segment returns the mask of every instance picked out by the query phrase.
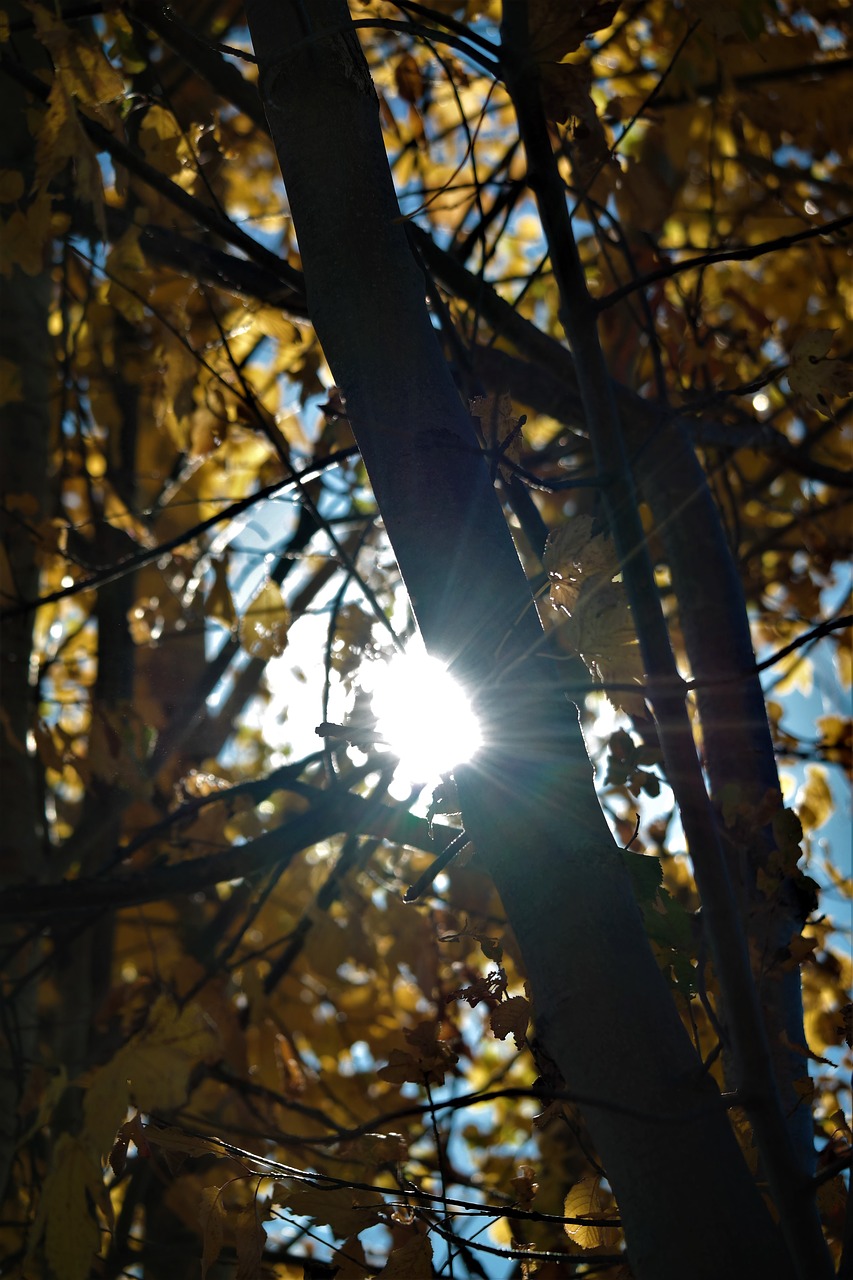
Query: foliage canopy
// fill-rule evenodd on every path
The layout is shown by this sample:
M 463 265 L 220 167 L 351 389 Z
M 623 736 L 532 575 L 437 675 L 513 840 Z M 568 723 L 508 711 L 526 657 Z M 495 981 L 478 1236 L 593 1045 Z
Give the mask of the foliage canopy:
M 426 874 L 460 831 L 451 785 L 411 812 L 373 738 L 360 675 L 411 637 L 400 579 L 346 415 L 310 320 L 299 253 L 241 7 L 230 0 L 62 7 L 31 1 L 0 14 L 0 205 L 3 690 L 3 1144 L 0 1248 L 30 1276 L 211 1275 L 337 1276 L 630 1275 L 616 1205 L 575 1098 L 533 1033 L 524 960 L 476 849 Z M 847 7 L 785 0 L 577 5 L 530 0 L 530 50 L 626 439 L 656 586 L 701 744 L 738 743 L 709 783 L 733 867 L 770 831 L 750 909 L 769 919 L 793 884 L 799 926 L 758 956 L 762 924 L 750 935 L 755 970 L 802 974 L 807 1050 L 791 1083 L 818 1144 L 822 1227 L 837 1257 L 845 1214 L 851 966 L 843 916 L 852 891 L 825 838 L 850 765 L 850 619 L 845 595 L 850 523 L 851 115 Z M 497 3 L 369 3 L 352 6 L 374 82 L 391 170 L 438 332 L 484 449 L 546 628 L 548 660 L 560 663 L 597 757 L 600 798 L 625 855 L 652 948 L 701 1060 L 724 1088 L 718 985 L 701 940 L 698 897 L 644 684 L 644 662 L 600 492 L 604 485 L 563 341 L 561 296 L 502 62 Z M 695 494 L 657 464 L 652 444 L 675 423 L 698 461 L 731 555 L 765 676 L 766 708 L 788 808 L 774 791 L 774 763 L 747 761 L 732 723 L 739 694 L 704 660 L 731 632 L 730 603 L 704 593 L 705 551 L 687 520 Z M 732 1120 L 754 1169 L 749 1127 L 737 1107 Z

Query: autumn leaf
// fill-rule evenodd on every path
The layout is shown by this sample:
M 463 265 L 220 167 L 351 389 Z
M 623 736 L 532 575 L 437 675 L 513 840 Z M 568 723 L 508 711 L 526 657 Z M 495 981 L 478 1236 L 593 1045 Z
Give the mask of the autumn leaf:
M 258 1280 L 261 1274 L 261 1268 L 267 1235 L 262 1223 L 259 1205 L 256 1198 L 238 1214 L 235 1232 L 237 1259 L 236 1280 Z
M 607 1217 L 615 1216 L 609 1198 L 601 1191 L 601 1178 L 589 1176 L 579 1180 L 565 1197 L 563 1212 L 565 1218 L 589 1220 L 564 1223 L 564 1230 L 574 1244 L 586 1250 L 615 1246 L 619 1239 L 619 1229 L 605 1226 Z
M 0 169 L 0 204 L 17 202 L 24 194 L 25 188 L 23 177 L 19 171 L 12 169 Z
M 536 1170 L 532 1165 L 524 1164 L 519 1167 L 515 1176 L 509 1180 L 512 1189 L 515 1203 L 526 1209 L 530 1207 L 539 1189 L 539 1185 L 536 1180 Z
M 109 302 L 131 323 L 140 323 L 145 315 L 144 298 L 149 289 L 145 271 L 146 261 L 139 242 L 141 227 L 131 226 L 113 245 L 107 258 L 106 269 L 109 279 L 107 295 Z
M 365 1280 L 369 1274 L 369 1270 L 363 1246 L 355 1235 L 347 1239 L 333 1255 L 332 1262 L 337 1268 L 335 1275 L 335 1280 Z
M 87 105 L 93 107 L 112 102 L 123 96 L 125 89 L 123 77 L 111 64 L 98 44 L 88 41 L 80 34 L 60 20 L 47 7 L 29 0 L 27 7 L 33 16 L 38 39 L 49 51 L 59 78 L 65 90 Z
M 86 1131 L 98 1152 L 108 1151 L 131 1102 L 144 1112 L 174 1109 L 185 1102 L 189 1090 L 191 1072 L 201 1063 L 211 1061 L 218 1054 L 219 1038 L 197 1005 L 188 1005 L 181 1010 L 170 996 L 161 995 L 152 1007 L 145 1027 L 125 1044 L 111 1060 L 93 1074 L 84 1101 Z
M 20 367 L 4 356 L 0 356 L 0 409 L 10 404 L 23 402 L 23 391 Z
M 560 641 L 583 660 L 593 678 L 604 684 L 643 684 L 644 674 L 641 653 L 624 587 L 615 579 L 619 568 L 612 542 L 604 534 L 594 534 L 592 517 L 580 516 L 567 522 L 549 535 L 542 561 L 550 580 L 550 603 L 565 615 L 560 624 Z M 632 714 L 645 715 L 644 699 L 638 688 L 636 695 L 629 690 L 606 690 L 610 702 Z
M 383 1197 L 377 1192 L 351 1190 L 343 1187 L 332 1187 L 328 1189 L 314 1187 L 289 1193 L 282 1202 L 293 1216 L 312 1218 L 316 1223 L 329 1225 L 338 1238 L 352 1237 L 379 1221 L 379 1212 L 384 1206 Z
M 496 1037 L 502 1040 L 511 1034 L 519 1050 L 526 1044 L 526 1032 L 530 1017 L 530 1004 L 524 997 L 514 996 L 506 999 L 491 1010 L 490 1017 L 490 1024 Z
M 388 1082 L 397 1084 L 409 1082 L 422 1084 L 425 1080 L 430 1083 L 441 1084 L 444 1079 L 444 1070 L 432 1068 L 425 1070 L 420 1061 L 412 1055 L 396 1048 L 391 1050 L 386 1065 L 376 1070 L 377 1077 Z
M 419 1230 L 415 1236 L 404 1244 L 392 1250 L 386 1265 L 377 1275 L 376 1280 L 412 1280 L 416 1277 L 428 1277 L 433 1275 L 432 1260 L 433 1253 L 430 1238 Z
M 398 94 L 408 103 L 415 105 L 422 99 L 424 91 L 424 83 L 423 76 L 418 63 L 411 54 L 405 53 L 398 61 L 395 67 L 394 74 L 395 82 Z
M 524 419 L 513 416 L 510 393 L 504 392 L 499 395 L 478 396 L 471 401 L 471 413 L 479 422 L 484 445 L 494 466 L 498 466 L 504 480 L 509 481 L 514 473 L 511 467 L 500 465 L 500 460 L 504 458 L 517 465 L 522 461 L 522 428 Z
M 795 802 L 797 813 L 805 831 L 816 830 L 828 821 L 835 809 L 835 805 L 828 782 L 826 769 L 822 765 L 808 764 L 806 768 L 806 779 L 804 785 L 798 791 Z
M 199 1211 L 199 1223 L 202 1232 L 203 1248 L 201 1264 L 201 1280 L 205 1280 L 210 1269 L 217 1262 L 223 1246 L 225 1230 L 225 1212 L 219 1187 L 207 1186 L 202 1189 L 202 1196 Z
M 792 390 L 825 415 L 831 413 L 832 399 L 847 396 L 853 389 L 853 363 L 847 360 L 829 359 L 827 355 L 834 335 L 833 330 L 817 329 L 801 335 L 792 347 L 788 378 Z
M 92 1272 L 93 1257 L 100 1249 L 101 1233 L 95 1217 L 94 1205 L 104 1205 L 105 1198 L 100 1163 L 91 1149 L 78 1137 L 62 1132 L 54 1149 L 52 1165 L 42 1188 L 38 1214 L 34 1222 L 28 1249 L 33 1251 L 43 1235 L 45 1255 L 56 1280 L 88 1280 Z
M 242 646 L 250 656 L 266 660 L 279 656 L 285 651 L 291 615 L 282 595 L 281 588 L 270 579 L 257 592 L 242 615 L 239 625 L 239 635 Z
M 10 278 L 14 268 L 19 267 L 26 275 L 37 276 L 44 267 L 44 255 L 51 236 L 55 229 L 50 194 L 40 189 L 24 210 L 16 209 L 4 223 L 0 222 L 0 274 Z
M 217 558 L 212 561 L 214 581 L 208 592 L 205 604 L 205 616 L 211 618 L 229 631 L 233 630 L 237 620 L 237 615 L 228 583 L 227 562 L 224 558 Z

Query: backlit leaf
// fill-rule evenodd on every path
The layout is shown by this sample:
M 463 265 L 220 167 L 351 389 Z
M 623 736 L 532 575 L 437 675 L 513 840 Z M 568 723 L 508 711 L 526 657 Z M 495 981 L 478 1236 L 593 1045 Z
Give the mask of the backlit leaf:
M 266 660 L 279 656 L 285 651 L 290 620 L 290 613 L 279 586 L 270 579 L 255 595 L 240 620 L 239 627 L 240 642 L 250 656 Z
M 385 1206 L 382 1196 L 376 1193 L 333 1186 L 327 1190 L 318 1187 L 295 1191 L 288 1194 L 283 1202 L 293 1216 L 311 1218 L 319 1224 L 328 1224 L 338 1238 L 344 1238 L 356 1235 L 379 1220 L 379 1211 Z
M 202 1230 L 203 1246 L 201 1265 L 201 1280 L 205 1280 L 210 1269 L 217 1261 L 223 1247 L 225 1228 L 225 1212 L 220 1188 L 213 1186 L 207 1186 L 202 1189 L 202 1198 L 199 1213 L 199 1224 Z
M 392 1251 L 386 1265 L 378 1274 L 376 1280 L 412 1280 L 416 1277 L 431 1277 L 433 1273 L 432 1261 L 433 1251 L 429 1237 L 424 1233 L 418 1232 L 412 1239 Z
M 828 782 L 826 769 L 820 765 L 806 765 L 806 781 L 798 791 L 796 799 L 796 809 L 805 831 L 816 830 L 829 820 L 836 808 Z
M 204 1017 L 198 1005 L 188 1005 L 181 1010 L 169 996 L 159 997 L 150 1011 L 146 1026 L 126 1043 L 111 1060 L 95 1072 L 86 1094 L 84 1108 L 87 1131 L 98 1150 L 104 1153 L 110 1149 L 116 1132 L 131 1102 L 143 1111 L 170 1110 L 186 1102 L 192 1069 L 216 1057 L 219 1045 L 218 1035 Z
M 261 1267 L 267 1235 L 262 1223 L 257 1199 L 253 1199 L 240 1213 L 237 1219 L 235 1234 L 237 1257 L 236 1280 L 258 1280 L 261 1274 Z
M 606 1225 L 606 1218 L 614 1216 L 609 1199 L 601 1190 L 601 1179 L 597 1177 L 585 1177 L 575 1184 L 565 1198 L 563 1210 L 564 1217 L 589 1220 L 564 1224 L 565 1232 L 574 1243 L 584 1249 L 594 1249 L 604 1246 L 612 1246 L 618 1241 L 619 1231 Z
M 45 1255 L 56 1280 L 88 1280 L 92 1272 L 93 1259 L 100 1247 L 101 1233 L 95 1217 L 94 1206 L 103 1201 L 103 1187 L 100 1164 L 94 1154 L 79 1138 L 63 1132 L 59 1137 L 54 1150 L 53 1164 L 43 1186 L 39 1211 L 30 1245 L 33 1249 L 43 1232 Z
M 833 331 L 823 329 L 805 333 L 795 342 L 791 352 L 791 363 L 787 374 L 791 389 L 824 414 L 831 412 L 833 398 L 847 396 L 853 389 L 853 365 L 848 361 L 826 358 L 833 338 Z

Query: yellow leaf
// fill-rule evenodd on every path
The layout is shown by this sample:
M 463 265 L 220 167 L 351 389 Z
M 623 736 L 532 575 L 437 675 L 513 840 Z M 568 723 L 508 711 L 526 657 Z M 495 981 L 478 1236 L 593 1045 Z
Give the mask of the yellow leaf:
M 603 575 L 608 581 L 618 573 L 618 565 L 612 543 L 602 534 L 593 534 L 594 523 L 592 517 L 583 515 L 571 519 L 549 534 L 543 558 L 543 565 L 551 581 L 551 602 L 554 607 L 564 609 L 572 613 L 584 582 L 597 575 Z
M 76 1137 L 64 1132 L 59 1138 L 54 1149 L 53 1164 L 44 1184 L 37 1217 L 34 1223 L 29 1248 L 33 1250 L 43 1234 L 46 1259 L 57 1280 L 88 1280 L 92 1272 L 92 1261 L 100 1246 L 100 1230 L 94 1215 L 94 1204 L 103 1203 L 104 1195 L 100 1164 L 90 1150 Z
M 113 1059 L 95 1072 L 85 1098 L 84 1109 L 87 1130 L 97 1150 L 107 1152 L 131 1102 L 144 1112 L 175 1109 L 186 1101 L 191 1073 L 198 1064 L 214 1059 L 219 1049 L 218 1037 L 197 1005 L 188 1005 L 181 1011 L 171 997 L 162 995 L 155 1003 L 150 1012 L 147 1025 L 121 1048 Z
M 235 1235 L 237 1258 L 236 1280 L 258 1280 L 261 1274 L 261 1265 L 267 1236 L 261 1220 L 258 1202 L 254 1200 L 240 1212 L 237 1221 Z
M 479 420 L 483 442 L 493 464 L 499 464 L 502 457 L 514 463 L 520 463 L 522 456 L 522 436 L 521 429 L 524 419 L 513 416 L 511 397 L 508 392 L 475 397 L 471 403 L 471 415 Z M 500 467 L 503 478 L 509 480 L 513 473 L 511 467 Z
M 312 1187 L 292 1193 L 286 1197 L 285 1206 L 293 1216 L 313 1218 L 316 1223 L 329 1225 L 337 1237 L 343 1238 L 356 1235 L 379 1220 L 378 1210 L 384 1206 L 384 1200 L 379 1193 L 367 1191 L 351 1191 L 346 1188 L 333 1188 L 328 1190 Z
M 202 1202 L 199 1211 L 199 1222 L 202 1230 L 203 1242 L 203 1254 L 201 1264 L 201 1280 L 205 1280 L 209 1270 L 218 1260 L 224 1241 L 224 1225 L 225 1212 L 221 1197 L 221 1189 L 214 1186 L 207 1186 L 202 1189 Z
M 7 358 L 0 355 L 0 409 L 10 404 L 23 402 L 23 393 L 21 371 L 19 366 Z
M 75 192 L 80 198 L 94 205 L 97 218 L 103 231 L 103 182 L 95 148 L 81 125 L 76 108 L 65 83 L 60 77 L 54 81 L 49 95 L 47 112 L 43 116 L 36 143 L 36 168 L 34 184 L 37 189 L 46 188 L 51 179 L 62 171 L 70 160 L 72 165 Z
M 828 784 L 826 770 L 822 765 L 806 765 L 806 781 L 797 793 L 796 808 L 803 826 L 804 830 L 815 830 L 823 825 L 831 816 L 835 809 L 835 804 Z
M 290 624 L 290 613 L 283 599 L 280 587 L 270 579 L 252 599 L 240 622 L 239 629 L 240 642 L 250 656 L 265 660 L 282 655 L 286 646 L 288 629 Z
M 169 176 L 180 171 L 182 164 L 179 152 L 183 139 L 180 127 L 172 114 L 156 104 L 147 109 L 139 138 L 146 160 L 155 168 Z
M 549 536 L 542 562 L 551 580 L 550 603 L 565 615 L 561 625 L 561 642 L 581 657 L 593 677 L 603 684 L 642 684 L 644 675 L 641 655 L 624 587 L 616 578 L 618 563 L 611 540 L 601 534 L 593 534 L 593 519 L 587 515 L 568 521 Z M 607 691 L 610 702 L 630 713 L 645 714 L 644 699 L 639 687 L 636 694 L 629 691 Z
M 613 1209 L 601 1191 L 599 1177 L 585 1177 L 573 1186 L 564 1201 L 564 1217 L 575 1219 L 589 1219 L 589 1221 L 566 1223 L 564 1227 L 566 1233 L 575 1244 L 584 1249 L 593 1249 L 603 1246 L 612 1247 L 619 1240 L 619 1231 L 615 1228 L 602 1225 L 604 1218 L 613 1216 Z
M 4 224 L 0 224 L 0 274 L 10 278 L 16 266 L 28 276 L 35 276 L 41 273 L 45 265 L 45 251 L 52 234 L 52 209 L 51 198 L 47 192 L 41 190 L 25 211 L 17 209 Z
M 393 1250 L 386 1265 L 378 1275 L 376 1280 L 414 1280 L 414 1277 L 429 1277 L 433 1275 L 432 1258 L 432 1246 L 428 1236 L 424 1233 L 419 1233 L 405 1244 Z
M 46 111 L 39 130 L 36 145 L 35 186 L 44 188 L 52 177 L 61 171 L 69 159 L 74 155 L 78 141 L 79 124 L 70 98 L 61 80 L 56 79 L 51 88 Z
M 0 169 L 0 203 L 11 203 L 18 200 L 23 196 L 25 188 L 23 176 L 19 170 L 13 169 Z
M 99 43 L 84 40 L 76 31 L 68 27 L 47 8 L 37 3 L 27 5 L 33 15 L 38 40 L 49 50 L 57 75 L 68 91 L 90 107 L 114 101 L 123 96 L 125 89 L 122 75 L 110 64 Z
M 792 391 L 803 398 L 826 416 L 831 412 L 831 402 L 834 397 L 846 396 L 853 388 L 853 367 L 850 362 L 826 358 L 833 336 L 833 330 L 819 329 L 802 335 L 794 344 L 791 353 L 791 363 L 788 370 L 788 380 Z
M 111 248 L 106 261 L 106 272 L 110 281 L 107 292 L 107 301 L 132 323 L 140 323 L 145 317 L 144 299 L 150 290 L 150 284 L 145 274 L 146 268 L 145 258 L 139 245 L 140 227 L 132 225 Z

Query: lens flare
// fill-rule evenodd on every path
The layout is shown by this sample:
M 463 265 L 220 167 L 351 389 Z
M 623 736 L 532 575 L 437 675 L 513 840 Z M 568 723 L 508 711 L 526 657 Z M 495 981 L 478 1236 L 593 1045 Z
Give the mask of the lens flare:
M 376 664 L 369 673 L 369 691 L 378 734 L 400 761 L 400 772 L 413 783 L 431 781 L 472 758 L 482 743 L 479 726 L 465 694 L 441 663 L 421 652 L 398 655 L 387 664 Z

